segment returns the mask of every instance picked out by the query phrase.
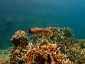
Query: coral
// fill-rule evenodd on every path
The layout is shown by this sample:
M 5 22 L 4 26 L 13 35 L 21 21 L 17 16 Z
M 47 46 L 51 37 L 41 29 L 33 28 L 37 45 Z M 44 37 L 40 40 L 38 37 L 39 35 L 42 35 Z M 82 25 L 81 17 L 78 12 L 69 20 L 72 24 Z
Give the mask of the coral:
M 71 48 L 70 46 L 68 50 L 67 48 L 65 52 L 69 59 L 75 63 L 76 64 L 81 64 L 85 63 L 84 58 L 85 60 L 85 48 L 82 49 L 80 45 L 77 43 L 79 42 L 75 43 L 74 43 Z
M 46 44 L 48 43 L 44 44 L 46 43 L 43 44 L 39 46 L 35 47 L 28 52 L 27 57 L 27 64 L 72 64 L 72 62 L 67 58 L 64 57 L 66 56 L 62 53 L 61 52 L 59 49 L 61 48 L 59 47 L 55 44 Z
M 20 64 L 24 64 L 25 62 L 24 58 L 25 60 L 25 55 L 27 51 L 25 50 L 27 50 L 26 47 L 28 44 L 28 39 L 27 35 L 24 31 L 20 30 L 14 33 L 16 34 L 13 35 L 11 40 L 15 47 L 12 49 L 10 57 L 10 64 L 18 64 L 16 63 Z
M 28 38 L 26 32 L 22 31 L 23 30 L 18 30 L 18 32 L 17 30 L 13 36 L 12 36 L 11 40 L 15 47 L 21 46 L 19 47 L 24 47 L 28 44 L 27 40 L 28 42 Z
M 44 28 L 31 28 L 31 36 L 29 32 L 28 34 L 24 31 L 20 30 L 16 31 L 14 35 L 12 36 L 11 41 L 14 46 L 11 51 L 10 59 L 10 63 L 8 64 L 81 64 L 85 63 L 85 51 L 84 44 L 85 40 L 82 44 L 79 40 L 80 43 L 79 44 L 77 40 L 76 42 L 73 38 L 73 35 L 70 30 L 69 28 L 53 27 L 48 27 Z
M 31 29 L 34 29 L 36 32 L 31 35 L 30 40 L 34 43 L 32 44 L 36 43 L 35 44 L 43 40 L 43 39 L 47 39 L 49 42 L 53 43 L 57 42 L 55 43 L 59 42 L 63 42 L 67 40 L 69 40 L 70 41 L 72 36 L 73 36 L 70 29 L 68 28 L 54 27 L 48 27 L 44 28 L 36 28 L 38 29 L 33 28 Z M 45 34 L 49 34 L 47 36 L 43 35 Z M 41 31 L 42 32 L 37 32 L 40 31 Z M 41 37 L 40 35 L 41 33 Z M 42 30 L 40 30 L 40 29 L 41 29 Z M 45 33 L 45 31 L 46 31 L 46 32 Z M 42 35 L 42 33 L 43 33 L 43 34 Z

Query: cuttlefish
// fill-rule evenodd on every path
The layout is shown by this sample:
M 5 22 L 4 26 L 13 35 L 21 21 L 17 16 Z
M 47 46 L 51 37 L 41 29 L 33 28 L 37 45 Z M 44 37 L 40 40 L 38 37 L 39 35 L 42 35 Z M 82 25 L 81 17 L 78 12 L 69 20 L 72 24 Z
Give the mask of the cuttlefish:
M 49 29 L 45 28 L 41 28 L 35 27 L 37 28 L 33 28 L 29 29 L 29 33 L 34 34 L 39 34 L 43 36 L 47 36 L 52 34 L 52 31 Z

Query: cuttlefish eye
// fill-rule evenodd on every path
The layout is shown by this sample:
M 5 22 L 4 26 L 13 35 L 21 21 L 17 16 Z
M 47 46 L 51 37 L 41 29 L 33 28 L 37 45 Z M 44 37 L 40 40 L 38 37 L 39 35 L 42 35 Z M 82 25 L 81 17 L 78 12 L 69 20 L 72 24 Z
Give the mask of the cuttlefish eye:
M 31 29 L 28 29 L 27 32 L 29 35 L 32 35 L 33 31 L 32 33 Z
M 28 29 L 28 32 L 31 33 L 32 33 L 31 29 Z

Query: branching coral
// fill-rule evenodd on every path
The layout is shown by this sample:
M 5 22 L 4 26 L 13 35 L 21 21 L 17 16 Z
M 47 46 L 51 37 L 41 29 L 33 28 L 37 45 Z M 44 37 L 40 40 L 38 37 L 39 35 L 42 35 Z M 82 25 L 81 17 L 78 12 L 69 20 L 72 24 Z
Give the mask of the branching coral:
M 16 31 L 14 35 L 12 36 L 11 40 L 15 47 L 21 46 L 19 47 L 24 47 L 29 43 L 27 42 L 28 40 L 27 34 L 23 31 L 21 30 L 17 30 L 19 31 Z
M 27 64 L 72 64 L 72 63 L 69 59 L 65 58 L 64 54 L 60 52 L 62 51 L 58 50 L 61 48 L 59 47 L 55 44 L 42 44 L 41 46 L 35 47 L 31 50 L 28 52 L 27 57 Z
M 27 36 L 27 33 L 24 31 L 20 30 L 16 31 L 14 35 L 12 36 L 11 41 L 13 43 L 14 47 L 11 52 L 10 59 L 10 64 L 82 64 L 85 62 L 83 61 L 85 58 L 85 48 L 81 48 L 81 46 L 77 45 L 78 46 L 74 45 L 77 43 L 74 44 L 75 41 L 72 38 L 72 34 L 69 29 L 65 28 L 49 27 L 45 27 L 47 28 L 36 28 L 38 29 L 32 28 L 31 30 L 32 34 Z M 29 40 L 28 38 L 29 36 Z M 80 45 L 82 45 L 81 43 Z
M 23 31 L 20 30 L 16 32 L 15 33 L 12 38 L 11 40 L 14 45 L 15 46 L 11 52 L 10 59 L 10 64 L 25 64 L 26 63 L 25 60 L 25 55 L 27 51 L 26 47 L 28 44 L 28 39 L 26 33 Z

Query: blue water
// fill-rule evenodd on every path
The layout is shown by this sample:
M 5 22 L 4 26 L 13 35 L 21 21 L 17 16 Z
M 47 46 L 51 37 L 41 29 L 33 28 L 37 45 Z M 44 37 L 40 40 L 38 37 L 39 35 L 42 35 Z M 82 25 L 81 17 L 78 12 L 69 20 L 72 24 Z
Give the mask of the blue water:
M 29 28 L 29 27 L 36 26 L 43 26 L 52 25 L 56 24 L 62 26 L 67 26 L 73 29 L 73 30 L 75 34 L 76 38 L 85 38 L 85 0 L 0 0 L 0 48 L 6 48 L 10 46 L 11 45 L 10 42 L 11 35 L 17 30 L 20 29 L 25 29 L 25 30 Z

